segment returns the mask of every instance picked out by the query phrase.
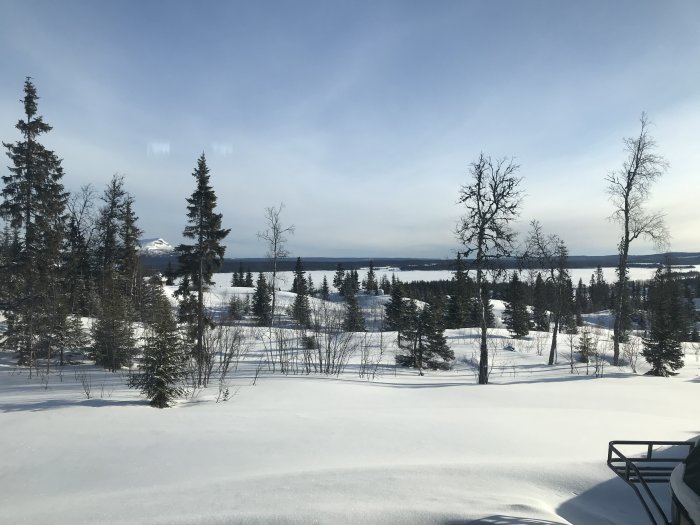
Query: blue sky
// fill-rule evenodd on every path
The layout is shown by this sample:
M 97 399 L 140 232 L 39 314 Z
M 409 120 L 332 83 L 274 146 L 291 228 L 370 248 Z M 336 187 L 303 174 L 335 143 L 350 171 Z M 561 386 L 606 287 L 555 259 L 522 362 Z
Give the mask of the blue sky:
M 192 173 L 199 153 L 206 152 L 225 225 L 230 228 L 227 257 L 262 256 L 266 250 L 255 234 L 264 228 L 264 208 L 284 202 L 283 220 L 297 228 L 288 245 L 293 255 L 451 257 L 457 246 L 453 231 L 461 212 L 456 202 L 460 185 L 467 182 L 468 166 L 480 153 L 517 158 L 526 194 L 517 228 L 524 232 L 530 219 L 540 219 L 545 230 L 563 237 L 574 254 L 614 254 L 619 230 L 605 219 L 613 211 L 605 193 L 604 175 L 620 166 L 624 158 L 622 138 L 637 133 L 640 114 L 645 110 L 654 124 L 652 132 L 671 168 L 654 190 L 650 208 L 666 211 L 674 250 L 697 250 L 700 153 L 700 3 L 695 1 L 410 1 L 104 2 L 6 0 L 0 22 L 0 138 L 6 142 L 19 139 L 14 126 L 20 115 L 23 77 L 32 76 L 40 93 L 40 112 L 54 128 L 44 141 L 64 159 L 65 185 L 72 190 L 90 182 L 100 190 L 114 173 L 124 174 L 146 237 L 160 237 L 177 244 L 185 223 L 185 199 L 194 188 Z M 632 252 L 649 253 L 652 246 L 639 240 Z

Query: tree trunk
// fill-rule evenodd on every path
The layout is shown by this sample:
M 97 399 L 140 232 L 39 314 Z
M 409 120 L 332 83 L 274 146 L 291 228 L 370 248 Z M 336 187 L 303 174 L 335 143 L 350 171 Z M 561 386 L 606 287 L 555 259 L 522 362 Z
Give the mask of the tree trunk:
M 488 356 L 487 333 L 486 308 L 483 300 L 482 279 L 482 270 L 478 261 L 477 276 L 477 293 L 479 294 L 479 298 L 481 314 L 480 326 L 481 330 L 480 343 L 479 378 L 479 384 L 488 384 Z

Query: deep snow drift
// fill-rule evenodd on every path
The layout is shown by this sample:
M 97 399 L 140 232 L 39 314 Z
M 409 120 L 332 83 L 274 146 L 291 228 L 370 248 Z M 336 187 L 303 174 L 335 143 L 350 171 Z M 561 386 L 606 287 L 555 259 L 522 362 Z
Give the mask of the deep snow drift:
M 572 375 L 565 337 L 560 340 L 559 364 L 547 367 L 547 334 L 534 333 L 509 352 L 502 349 L 510 340 L 505 329 L 492 330 L 494 362 L 489 386 L 475 385 L 476 329 L 447 331 L 457 358 L 453 371 L 428 373 L 420 378 L 413 370 L 393 368 L 393 350 L 387 350 L 374 382 L 359 377 L 357 357 L 339 377 L 272 374 L 258 369 L 262 340 L 251 335 L 252 350 L 229 380 L 231 399 L 217 403 L 216 384 L 167 410 L 152 409 L 136 392 L 125 387 L 124 375 L 105 372 L 88 365 L 65 366 L 62 374 L 30 379 L 4 354 L 0 368 L 0 523 L 145 523 L 180 524 L 267 523 L 604 524 L 637 525 L 646 521 L 631 489 L 604 466 L 607 443 L 613 439 L 686 440 L 700 435 L 697 401 L 699 367 L 696 348 L 687 346 L 686 366 L 675 378 L 655 378 L 632 374 L 628 367 L 605 367 L 603 378 L 588 374 L 580 362 Z M 90 378 L 91 400 L 84 395 L 85 378 Z M 214 294 L 244 293 L 221 286 Z

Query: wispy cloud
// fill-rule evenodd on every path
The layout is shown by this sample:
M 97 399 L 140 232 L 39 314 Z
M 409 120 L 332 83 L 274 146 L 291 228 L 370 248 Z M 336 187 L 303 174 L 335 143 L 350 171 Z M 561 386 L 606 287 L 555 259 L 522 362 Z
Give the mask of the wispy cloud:
M 147 148 L 147 155 L 155 157 L 169 156 L 171 151 L 171 147 L 169 142 L 158 141 L 148 143 Z

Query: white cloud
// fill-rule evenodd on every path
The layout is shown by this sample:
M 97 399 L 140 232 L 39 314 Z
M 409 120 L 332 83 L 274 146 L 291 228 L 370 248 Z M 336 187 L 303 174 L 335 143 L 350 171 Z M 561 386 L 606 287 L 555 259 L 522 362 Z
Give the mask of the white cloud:
M 147 154 L 150 156 L 169 156 L 171 149 L 169 142 L 150 142 L 147 147 Z

